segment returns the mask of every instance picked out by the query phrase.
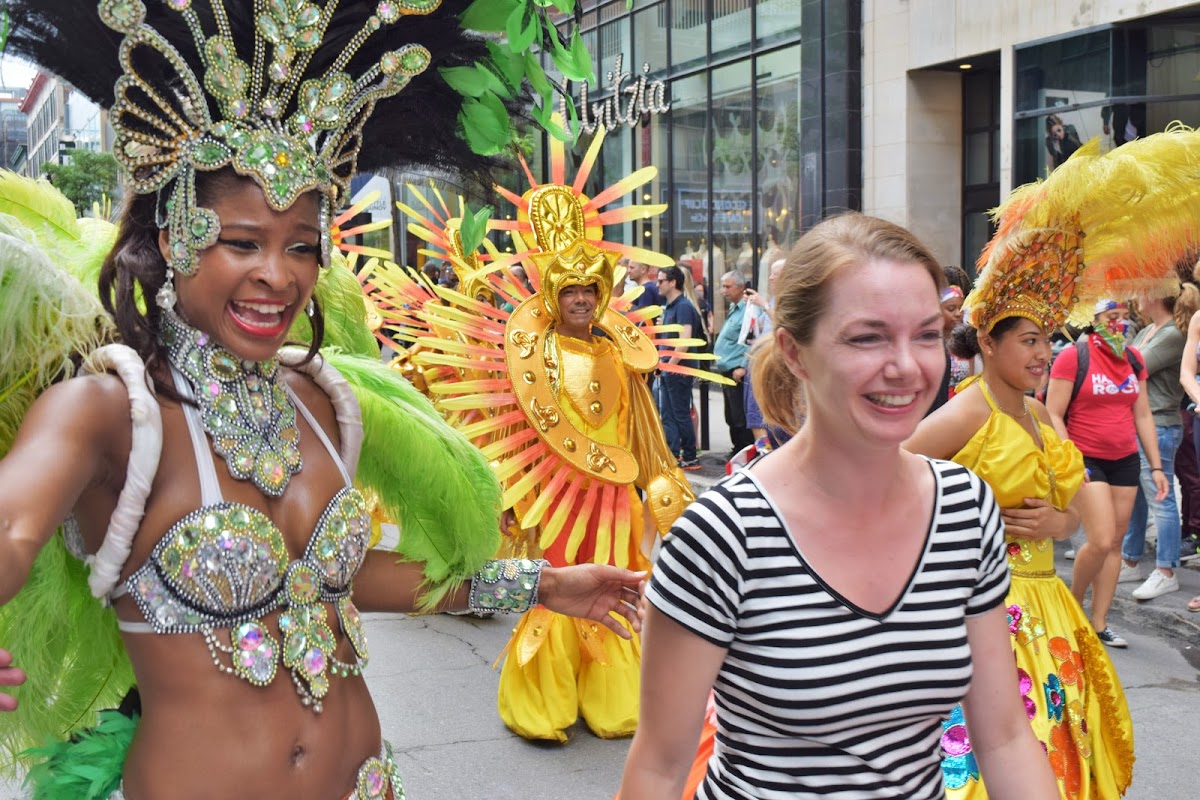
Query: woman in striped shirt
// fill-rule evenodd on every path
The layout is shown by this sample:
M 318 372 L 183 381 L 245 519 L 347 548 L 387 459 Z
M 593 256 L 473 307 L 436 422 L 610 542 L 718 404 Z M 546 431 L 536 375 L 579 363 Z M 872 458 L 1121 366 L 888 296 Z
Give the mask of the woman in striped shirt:
M 798 243 L 779 279 L 775 334 L 755 362 L 755 380 L 768 421 L 794 427 L 794 409 L 803 386 L 808 421 L 792 441 L 704 494 L 679 520 L 665 541 L 651 582 L 643 645 L 641 717 L 621 785 L 624 800 L 679 798 L 699 735 L 710 688 L 716 697 L 717 729 L 713 753 L 695 797 L 726 800 L 820 797 L 829 800 L 944 797 L 938 751 L 943 721 L 961 700 L 972 723 L 973 745 L 993 798 L 1057 798 L 1054 779 L 1011 688 L 1017 681 L 1002 602 L 1008 586 L 1001 521 L 989 488 L 965 468 L 901 451 L 939 388 L 944 362 L 938 291 L 944 280 L 939 265 L 906 230 L 880 220 L 849 213 L 819 224 Z

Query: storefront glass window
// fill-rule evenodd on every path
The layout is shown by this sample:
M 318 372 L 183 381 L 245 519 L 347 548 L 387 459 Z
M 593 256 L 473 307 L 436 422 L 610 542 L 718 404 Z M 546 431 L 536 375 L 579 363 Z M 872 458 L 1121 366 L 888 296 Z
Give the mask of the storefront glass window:
M 674 80 L 670 85 L 672 101 L 670 115 L 673 154 L 671 168 L 674 195 L 668 201 L 672 218 L 671 232 L 674 238 L 668 243 L 667 252 L 680 261 L 700 260 L 700 249 L 707 249 L 708 225 L 708 167 L 707 84 L 706 77 L 702 74 Z
M 713 7 L 711 23 L 712 33 L 712 52 L 715 57 L 725 57 L 749 51 L 753 9 L 751 0 L 712 0 Z
M 672 74 L 707 63 L 707 0 L 672 0 L 669 5 L 671 12 L 670 38 L 671 42 Z
M 762 0 L 756 4 L 756 30 L 757 40 L 760 46 L 777 39 L 798 37 L 801 26 L 801 0 Z
M 644 62 L 651 65 L 651 75 L 667 68 L 667 46 L 666 5 L 664 3 L 635 12 L 633 24 L 633 51 L 631 56 L 639 70 Z
M 1129 140 L 1163 131 L 1175 120 L 1193 126 L 1200 122 L 1200 101 L 1196 100 L 1196 75 L 1200 73 L 1200 22 L 1168 18 L 1148 18 L 1105 30 L 1017 50 L 1017 111 L 1042 112 L 1016 121 L 1015 181 L 1019 184 L 1047 174 L 1083 143 L 1097 136 L 1103 149 L 1117 147 Z
M 800 101 L 800 46 L 794 46 L 759 57 L 756 65 L 757 109 L 756 114 L 757 136 L 756 156 L 758 211 L 754 280 L 756 286 L 765 287 L 771 264 L 783 257 L 798 236 L 798 226 L 801 218 L 799 185 L 800 163 L 799 105 Z
M 755 121 L 753 102 L 751 62 L 747 60 L 712 71 L 712 174 L 713 188 L 711 204 L 712 234 L 712 253 L 701 252 L 702 264 L 711 257 L 711 269 L 704 270 L 715 282 L 727 270 L 737 269 L 744 274 L 748 282 L 754 282 L 756 262 L 754 234 L 754 182 L 756 161 L 752 138 Z
M 1103 99 L 1108 96 L 1110 81 L 1110 31 L 1100 31 L 1057 40 L 1044 44 L 1022 48 L 1017 51 L 1017 70 L 1016 111 L 1030 111 Z
M 600 30 L 600 56 L 595 65 L 597 78 L 602 87 L 609 85 L 608 74 L 614 69 L 616 57 L 622 56 L 622 71 L 633 72 L 633 65 L 631 61 L 630 17 L 626 17 L 615 22 L 604 25 Z
M 629 126 L 621 124 L 607 134 L 601 154 L 599 174 L 600 182 L 592 194 L 615 183 L 634 171 L 632 152 L 634 132 Z M 629 222 L 619 225 L 605 226 L 605 238 L 611 241 L 627 244 L 635 243 L 635 223 Z M 615 209 L 638 201 L 638 194 L 627 194 L 608 204 L 605 209 Z

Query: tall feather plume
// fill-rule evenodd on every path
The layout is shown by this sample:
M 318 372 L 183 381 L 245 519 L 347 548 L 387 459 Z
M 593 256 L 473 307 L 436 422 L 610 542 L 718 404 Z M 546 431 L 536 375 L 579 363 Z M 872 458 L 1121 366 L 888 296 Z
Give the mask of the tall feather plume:
M 1053 288 L 1051 311 L 1057 325 L 1068 321 L 1085 324 L 1091 321 L 1094 301 L 1108 297 L 1159 296 L 1177 288 L 1174 264 L 1200 247 L 1200 132 L 1175 124 L 1166 131 L 1132 141 L 1103 154 L 1098 140 L 1089 141 L 1045 179 L 1017 188 L 993 213 L 999 228 L 979 258 L 980 277 L 966 305 L 974 305 L 973 314 L 991 316 L 1027 284 Z M 1057 252 L 1044 246 L 1064 234 L 1082 236 L 1081 252 L 1068 260 L 1041 254 Z M 973 325 L 983 317 L 972 316 Z
M 73 205 L 48 183 L 0 172 L 0 354 L 0 457 L 9 451 L 20 423 L 34 400 L 52 382 L 72 375 L 75 358 L 112 339 L 113 328 L 97 297 L 95 276 L 114 231 L 110 224 L 75 219 Z M 0 718 L 0 748 L 6 768 L 15 766 L 19 752 L 69 732 L 74 726 L 93 723 L 97 709 L 115 705 L 132 682 L 132 672 L 118 635 L 112 611 L 99 605 L 89 593 L 84 565 L 68 554 L 59 531 L 40 553 L 21 592 L 0 610 L 0 641 L 19 658 L 29 677 L 25 685 L 12 691 L 22 702 L 17 712 Z
M 54 257 L 68 251 L 79 253 L 78 228 L 73 216 L 67 217 L 57 199 L 65 199 L 46 182 L 34 182 L 8 174 L 0 178 L 0 246 L 0 351 L 4 356 L 0 361 L 0 456 L 9 450 L 22 418 L 37 395 L 55 380 L 74 373 L 73 357 L 90 351 L 111 338 L 113 330 L 110 318 L 104 313 L 94 286 L 86 287 L 62 265 L 73 261 Z M 21 219 L 9 215 L 9 211 L 21 214 Z

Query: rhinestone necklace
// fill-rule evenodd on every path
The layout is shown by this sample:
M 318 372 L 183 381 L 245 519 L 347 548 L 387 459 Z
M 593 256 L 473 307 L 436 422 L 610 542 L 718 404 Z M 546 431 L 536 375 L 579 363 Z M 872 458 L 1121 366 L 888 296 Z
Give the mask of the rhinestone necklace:
M 277 497 L 283 493 L 291 476 L 301 469 L 296 411 L 282 384 L 276 358 L 261 362 L 243 361 L 213 341 L 207 333 L 191 327 L 169 310 L 164 315 L 163 339 L 170 363 L 186 378 L 199 408 L 204 429 L 211 438 L 215 452 L 225 460 L 230 474 L 238 480 L 251 480 L 266 496 Z

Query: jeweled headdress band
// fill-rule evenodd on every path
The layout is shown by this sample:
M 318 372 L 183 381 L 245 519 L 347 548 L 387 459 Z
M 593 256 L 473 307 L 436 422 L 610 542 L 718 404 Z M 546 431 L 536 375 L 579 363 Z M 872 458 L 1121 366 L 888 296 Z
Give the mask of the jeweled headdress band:
M 1060 327 L 1066 320 L 1075 301 L 1074 283 L 1083 266 L 1083 237 L 1080 231 L 1067 228 L 1056 230 L 1041 230 L 1024 246 L 1009 241 L 1004 251 L 986 250 L 980 261 L 985 267 L 975 288 L 964 302 L 968 322 L 979 330 L 987 332 L 1002 319 L 1017 316 L 1032 320 L 1048 331 Z M 985 261 L 990 254 L 1001 256 L 1002 260 Z
M 316 190 L 321 194 L 322 254 L 328 264 L 329 224 L 334 206 L 346 198 L 362 141 L 362 127 L 379 100 L 398 93 L 430 64 L 430 52 L 414 44 L 391 49 L 353 75 L 346 70 L 363 44 L 376 32 L 409 14 L 426 14 L 436 9 L 441 0 L 382 0 L 336 57 L 320 59 L 326 66 L 305 78 L 340 4 L 335 0 L 320 5 L 302 0 L 253 0 L 253 53 L 239 53 L 224 0 L 162 0 L 168 11 L 178 15 L 190 35 L 174 42 L 147 21 L 147 8 L 143 0 L 100 0 L 99 12 L 104 24 L 124 35 L 119 54 L 123 74 L 117 83 L 111 121 L 117 135 L 114 152 L 136 193 L 163 193 L 158 223 L 169 230 L 170 250 L 169 268 L 187 275 L 195 271 L 197 254 L 216 240 L 220 224 L 212 210 L 196 207 L 196 173 L 229 167 L 256 180 L 269 203 L 276 211 L 288 208 L 301 194 Z M 202 73 L 197 75 L 179 49 L 189 37 Z M 151 65 L 170 76 L 166 86 L 141 74 Z M 179 24 L 160 13 L 157 23 L 163 28 Z

